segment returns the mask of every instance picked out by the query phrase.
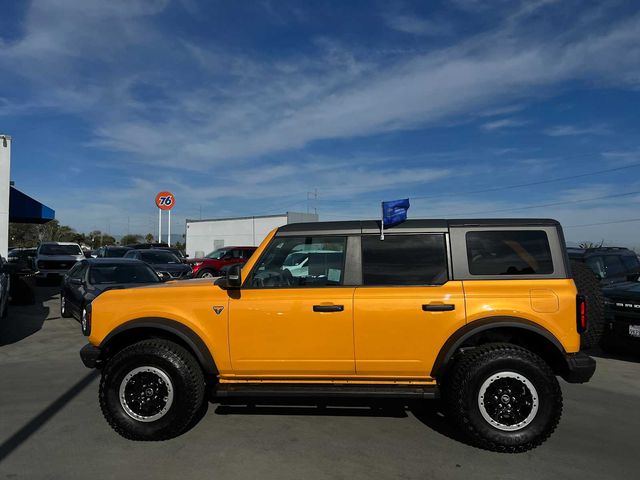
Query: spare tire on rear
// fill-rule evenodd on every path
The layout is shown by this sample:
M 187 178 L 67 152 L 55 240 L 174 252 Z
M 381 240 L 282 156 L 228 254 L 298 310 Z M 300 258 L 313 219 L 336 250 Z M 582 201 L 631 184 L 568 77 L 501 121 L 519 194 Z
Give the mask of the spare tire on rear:
M 578 292 L 586 298 L 587 302 L 587 315 L 588 327 L 586 331 L 581 334 L 581 349 L 589 349 L 598 345 L 601 339 L 604 329 L 604 301 L 599 282 L 596 276 L 586 264 L 580 262 L 572 261 L 571 264 L 572 277 L 576 285 Z

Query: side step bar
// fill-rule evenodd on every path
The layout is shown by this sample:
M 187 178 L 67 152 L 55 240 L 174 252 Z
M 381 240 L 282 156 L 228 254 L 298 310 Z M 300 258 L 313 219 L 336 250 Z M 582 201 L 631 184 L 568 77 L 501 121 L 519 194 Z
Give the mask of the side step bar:
M 343 384 L 336 385 L 300 384 L 243 383 L 224 383 L 215 385 L 214 395 L 221 398 L 236 397 L 334 397 L 357 398 L 398 398 L 431 399 L 439 398 L 439 390 L 437 386 L 395 385 L 365 385 Z

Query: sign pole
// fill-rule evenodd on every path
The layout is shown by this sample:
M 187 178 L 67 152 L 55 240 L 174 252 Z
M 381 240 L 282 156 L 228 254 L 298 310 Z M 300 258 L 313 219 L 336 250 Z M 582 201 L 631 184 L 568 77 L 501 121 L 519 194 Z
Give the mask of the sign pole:
M 382 242 L 384 239 L 384 205 L 382 202 L 381 207 L 382 214 L 381 217 L 381 236 L 380 238 Z
M 161 228 L 162 218 L 162 211 L 163 210 L 159 209 L 159 214 L 158 233 L 158 243 L 161 243 L 162 227 Z
M 168 213 L 168 243 L 167 241 L 169 248 L 171 245 L 171 241 L 170 237 L 171 233 L 171 210 L 169 210 Z

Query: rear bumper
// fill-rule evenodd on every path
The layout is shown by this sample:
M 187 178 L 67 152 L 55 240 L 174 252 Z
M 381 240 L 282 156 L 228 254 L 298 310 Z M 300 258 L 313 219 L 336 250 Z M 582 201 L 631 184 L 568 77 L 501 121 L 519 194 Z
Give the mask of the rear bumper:
M 596 368 L 596 361 L 591 357 L 581 352 L 578 353 L 566 355 L 566 369 L 562 376 L 568 383 L 585 383 L 589 381 L 595 372 Z
M 100 348 L 88 343 L 80 350 L 80 356 L 82 361 L 87 368 L 100 368 L 102 362 L 101 356 L 102 352 Z

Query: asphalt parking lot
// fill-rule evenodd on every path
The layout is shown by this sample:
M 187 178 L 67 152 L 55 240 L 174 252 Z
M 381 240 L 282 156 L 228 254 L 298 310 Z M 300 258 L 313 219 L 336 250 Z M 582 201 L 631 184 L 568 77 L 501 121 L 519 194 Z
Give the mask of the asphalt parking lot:
M 560 426 L 550 440 L 534 451 L 517 455 L 494 454 L 464 444 L 451 432 L 436 403 L 342 403 L 323 405 L 319 401 L 302 404 L 256 405 L 210 403 L 204 418 L 192 430 L 177 439 L 159 443 L 139 443 L 127 441 L 116 435 L 103 420 L 97 401 L 98 375 L 82 366 L 77 352 L 85 342 L 76 321 L 59 317 L 59 303 L 56 287 L 38 288 L 32 305 L 11 306 L 9 318 L 0 321 L 0 479 L 172 478 L 261 479 L 385 479 L 467 478 L 481 479 L 534 479 L 550 478 L 611 479 L 636 478 L 639 470 L 638 443 L 640 436 L 640 357 L 598 358 L 598 369 L 591 383 L 584 385 L 562 384 L 565 397 L 565 411 Z

